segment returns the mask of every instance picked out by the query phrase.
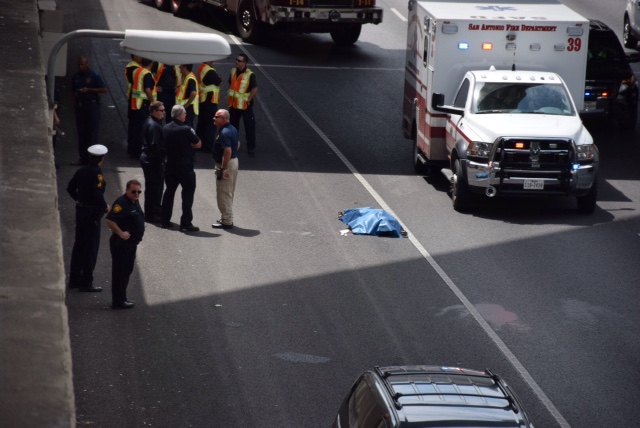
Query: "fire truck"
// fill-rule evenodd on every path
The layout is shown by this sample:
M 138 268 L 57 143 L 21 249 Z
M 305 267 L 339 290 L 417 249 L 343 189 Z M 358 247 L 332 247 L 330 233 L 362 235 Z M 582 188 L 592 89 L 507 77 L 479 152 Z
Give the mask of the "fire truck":
M 260 40 L 264 33 L 271 28 L 281 31 L 300 33 L 329 33 L 336 44 L 343 45 L 352 45 L 359 39 L 362 25 L 367 23 L 378 24 L 382 22 L 383 14 L 382 8 L 375 7 L 376 0 L 153 0 L 157 8 L 161 10 L 171 10 L 175 16 L 186 16 L 190 8 L 206 5 L 211 6 L 234 16 L 239 35 L 246 41 L 254 43 Z
M 437 168 L 450 180 L 453 205 L 458 212 L 470 209 L 478 198 L 502 196 L 542 196 L 563 195 L 576 197 L 580 212 L 594 212 L 597 197 L 598 151 L 579 114 L 589 115 L 583 109 L 589 27 L 589 21 L 564 5 L 551 0 L 537 4 L 521 1 L 483 3 L 445 1 L 418 1 L 410 0 L 403 108 L 403 131 L 405 138 L 413 139 L 413 162 L 417 173 L 427 175 Z

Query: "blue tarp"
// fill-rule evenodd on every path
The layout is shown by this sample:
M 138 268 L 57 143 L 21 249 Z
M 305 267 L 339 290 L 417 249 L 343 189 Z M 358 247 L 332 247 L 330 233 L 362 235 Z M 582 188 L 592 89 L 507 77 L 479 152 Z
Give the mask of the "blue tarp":
M 351 230 L 355 234 L 362 234 L 380 236 L 401 237 L 405 234 L 403 229 L 399 222 L 391 215 L 384 210 L 370 207 L 366 208 L 357 208 L 345 210 L 340 218 Z

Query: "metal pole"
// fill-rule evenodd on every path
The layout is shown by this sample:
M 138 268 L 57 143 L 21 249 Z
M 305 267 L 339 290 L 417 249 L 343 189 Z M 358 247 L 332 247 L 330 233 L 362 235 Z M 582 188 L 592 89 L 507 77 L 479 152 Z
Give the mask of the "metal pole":
M 77 30 L 66 34 L 55 43 L 50 52 L 47 65 L 46 74 L 47 95 L 48 97 L 49 107 L 52 108 L 54 104 L 55 84 L 55 65 L 58 53 L 62 46 L 69 40 L 80 37 L 94 37 L 103 38 L 124 39 L 125 35 L 125 32 L 118 31 L 96 30 Z

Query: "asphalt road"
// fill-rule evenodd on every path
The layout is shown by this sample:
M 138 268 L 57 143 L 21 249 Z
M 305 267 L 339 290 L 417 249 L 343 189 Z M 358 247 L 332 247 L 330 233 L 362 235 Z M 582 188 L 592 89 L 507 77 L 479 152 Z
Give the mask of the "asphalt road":
M 106 288 L 102 294 L 69 293 L 68 298 L 78 425 L 142 427 L 328 427 L 345 393 L 360 372 L 375 365 L 434 364 L 489 368 L 502 375 L 518 393 L 538 427 L 632 427 L 640 417 L 640 351 L 638 297 L 640 246 L 639 132 L 623 134 L 614 129 L 592 129 L 602 157 L 601 195 L 594 215 L 579 215 L 573 200 L 491 200 L 469 215 L 453 212 L 445 180 L 437 177 L 429 180 L 413 175 L 410 141 L 403 139 L 401 129 L 406 2 L 384 1 L 385 19 L 380 26 L 365 26 L 359 42 L 352 48 L 336 48 L 328 35 L 277 35 L 263 45 L 236 45 L 236 36 L 228 36 L 234 53 L 248 52 L 259 81 L 257 156 L 241 155 L 233 231 L 214 231 L 209 226 L 217 217 L 212 159 L 201 152 L 196 161 L 198 184 L 193 214 L 200 233 L 185 234 L 148 225 L 128 294 L 137 307 L 130 311 L 110 311 L 108 231 L 105 226 L 95 283 Z M 92 66 L 105 76 L 111 93 L 103 98 L 101 142 L 111 148 L 105 170 L 109 203 L 121 194 L 128 178 L 143 178 L 140 166 L 126 156 L 126 108 L 122 70 L 128 59 L 111 39 L 80 39 L 69 44 L 70 68 L 79 52 L 91 55 Z M 229 20 L 200 13 L 192 20 L 176 18 L 135 0 L 86 1 L 59 0 L 59 8 L 65 12 L 65 30 L 131 28 L 230 33 Z M 75 169 L 75 141 L 68 78 L 56 81 L 62 97 L 63 136 L 58 147 L 60 208 L 67 266 L 73 239 L 73 205 L 63 189 Z M 393 212 L 411 234 L 409 240 L 340 235 L 339 210 L 367 206 L 382 207 Z M 599 17 L 620 31 L 625 2 L 575 2 L 580 13 Z M 228 76 L 233 57 L 215 66 L 222 76 Z M 178 196 L 173 221 L 180 215 Z

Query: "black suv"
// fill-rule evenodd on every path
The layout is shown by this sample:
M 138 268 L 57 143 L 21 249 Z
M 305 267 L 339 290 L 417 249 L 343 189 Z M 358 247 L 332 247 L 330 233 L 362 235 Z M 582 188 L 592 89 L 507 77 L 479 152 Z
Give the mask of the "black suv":
M 468 427 L 472 426 L 525 428 L 533 426 L 514 394 L 502 379 L 488 370 L 480 371 L 453 367 L 421 366 L 400 366 L 380 367 L 364 372 L 355 383 L 344 400 L 333 423 L 332 428 L 350 428 L 354 427 L 377 428 L 414 428 L 427 426 Z
M 615 32 L 599 20 L 590 20 L 590 28 L 588 48 L 588 58 L 586 70 L 585 99 L 585 110 L 592 110 L 596 108 L 596 104 L 605 110 L 605 118 L 609 123 L 616 119 L 621 130 L 633 130 L 636 125 L 638 114 L 638 84 L 629 63 L 640 61 L 640 53 L 626 54 Z

